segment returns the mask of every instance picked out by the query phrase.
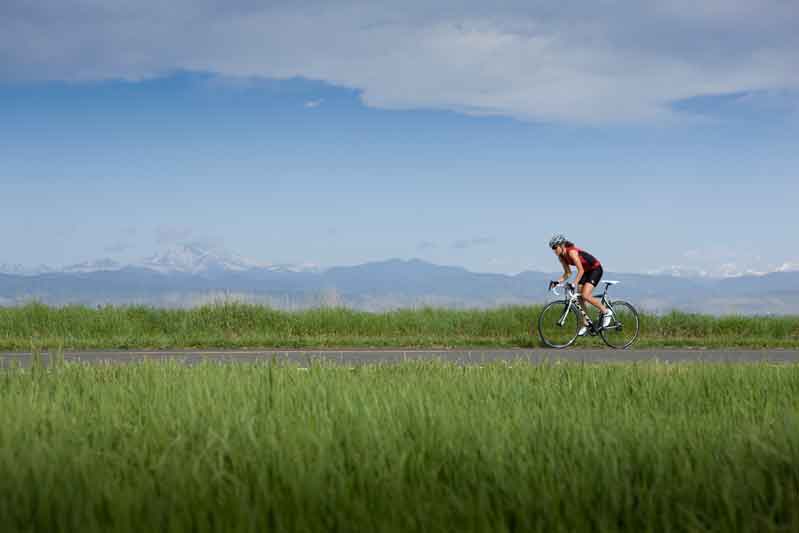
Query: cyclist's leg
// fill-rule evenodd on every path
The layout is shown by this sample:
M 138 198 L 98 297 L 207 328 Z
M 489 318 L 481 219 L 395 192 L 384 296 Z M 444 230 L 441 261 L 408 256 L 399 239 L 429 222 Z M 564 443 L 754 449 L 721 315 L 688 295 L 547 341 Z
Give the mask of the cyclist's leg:
M 580 292 L 583 301 L 586 301 L 598 309 L 604 314 L 607 310 L 606 308 L 599 299 L 593 296 L 593 291 L 595 286 L 590 282 L 587 281 L 580 286 Z
M 589 321 L 587 313 L 587 308 L 583 302 L 582 303 L 582 299 L 579 299 L 577 303 L 580 307 L 585 313 L 582 317 L 583 324 L 585 327 L 589 327 Z

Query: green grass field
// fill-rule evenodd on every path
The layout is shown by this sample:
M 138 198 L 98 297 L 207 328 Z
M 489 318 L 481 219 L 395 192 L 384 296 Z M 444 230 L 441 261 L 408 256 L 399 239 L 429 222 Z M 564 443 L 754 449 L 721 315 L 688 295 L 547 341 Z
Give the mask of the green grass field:
M 208 364 L 192 367 L 175 363 L 93 366 L 60 363 L 51 368 L 5 369 L 0 374 L 0 523 L 5 531 L 567 531 L 799 531 L 799 365 L 501 365 L 462 367 L 440 363 L 356 367 Z
M 250 305 L 234 304 L 210 306 L 189 310 L 171 310 L 142 307 L 110 307 L 97 309 L 75 306 L 52 308 L 37 303 L 21 307 L 0 309 L 0 350 L 135 348 L 212 348 L 277 347 L 293 348 L 348 347 L 531 347 L 540 345 L 537 335 L 530 335 L 530 327 L 537 319 L 540 307 L 508 307 L 489 310 L 458 310 L 436 309 L 402 310 L 383 313 L 370 313 L 338 308 L 290 312 Z M 779 317 L 716 317 L 678 313 L 662 316 L 642 315 L 641 336 L 636 347 L 682 347 L 799 348 L 799 316 Z M 595 339 L 580 339 L 577 347 L 600 346 L 601 340 Z

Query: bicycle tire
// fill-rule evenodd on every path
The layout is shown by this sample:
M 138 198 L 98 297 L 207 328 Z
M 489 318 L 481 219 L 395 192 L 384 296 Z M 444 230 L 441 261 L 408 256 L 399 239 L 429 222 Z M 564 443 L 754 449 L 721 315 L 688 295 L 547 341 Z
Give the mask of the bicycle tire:
M 552 301 L 544 307 L 540 313 L 538 319 L 538 332 L 542 343 L 547 346 L 552 348 L 559 349 L 565 348 L 573 344 L 578 336 L 581 321 L 580 317 L 573 307 L 570 306 L 567 300 Z M 560 339 L 556 340 L 553 332 L 559 330 L 563 331 L 564 337 Z M 557 324 L 558 320 L 563 318 L 564 312 L 567 313 L 566 320 L 563 326 Z M 546 330 L 548 334 L 544 334 Z
M 600 330 L 600 335 L 607 346 L 616 349 L 625 349 L 632 345 L 638 338 L 640 331 L 640 320 L 637 310 L 629 302 L 619 300 L 610 302 L 610 305 L 613 310 L 614 314 L 613 320 L 609 326 Z M 632 336 L 624 337 L 617 335 L 623 331 L 632 331 Z M 624 321 L 620 322 L 619 317 L 623 317 Z

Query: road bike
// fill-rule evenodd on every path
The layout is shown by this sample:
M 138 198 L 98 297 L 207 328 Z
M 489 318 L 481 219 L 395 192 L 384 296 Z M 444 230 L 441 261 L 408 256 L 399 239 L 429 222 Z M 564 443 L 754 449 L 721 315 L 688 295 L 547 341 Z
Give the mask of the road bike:
M 602 281 L 605 285 L 604 291 L 599 297 L 603 305 L 612 311 L 612 318 L 607 327 L 601 327 L 602 319 L 593 320 L 585 310 L 582 301 L 573 284 L 569 283 L 556 285 L 550 289 L 556 296 L 561 297 L 558 288 L 565 287 L 565 298 L 551 302 L 544 307 L 538 318 L 538 331 L 541 341 L 547 346 L 560 349 L 570 346 L 575 342 L 583 325 L 587 326 L 589 335 L 599 335 L 609 347 L 619 349 L 629 348 L 637 339 L 640 329 L 639 315 L 634 306 L 625 301 L 611 299 L 608 294 L 608 289 L 619 281 Z

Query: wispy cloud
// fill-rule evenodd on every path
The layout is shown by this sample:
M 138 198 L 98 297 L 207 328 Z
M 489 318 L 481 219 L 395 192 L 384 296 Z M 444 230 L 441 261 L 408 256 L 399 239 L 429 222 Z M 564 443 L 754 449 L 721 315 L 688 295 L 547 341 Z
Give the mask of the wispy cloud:
M 104 247 L 104 252 L 115 254 L 124 252 L 134 248 L 134 246 L 131 242 L 120 241 L 108 245 Z
M 324 99 L 318 99 L 314 100 L 310 100 L 305 102 L 304 107 L 310 109 L 319 107 L 323 103 Z
M 162 225 L 156 228 L 156 240 L 159 245 L 168 245 L 182 243 L 186 242 L 192 239 L 193 235 L 193 229 L 184 226 Z
M 134 4 L 119 2 L 83 2 L 80 10 L 71 8 L 61 0 L 41 0 L 37 2 L 0 2 L 0 80 L 19 79 L 58 80 L 141 79 L 180 69 L 214 73 L 223 79 L 286 78 L 299 76 L 359 90 L 366 105 L 389 109 L 436 108 L 475 114 L 502 114 L 526 119 L 587 122 L 668 120 L 680 114 L 668 104 L 702 95 L 752 94 L 799 87 L 799 3 L 782 0 L 707 0 L 700 5 L 686 0 L 659 0 L 648 2 L 549 3 L 511 0 L 488 10 L 483 3 L 441 0 L 433 10 L 425 0 L 407 0 L 399 17 L 390 3 L 347 0 L 330 4 L 313 0 L 296 6 L 288 3 L 255 3 L 248 1 L 182 3 L 174 10 L 163 10 L 157 0 L 140 0 Z M 322 101 L 308 100 L 307 107 L 314 108 Z M 263 50 L 282 50 L 277 55 Z
M 435 249 L 439 248 L 438 244 L 434 242 L 428 241 L 422 241 L 417 244 L 417 250 L 421 251 Z
M 221 239 L 208 235 L 200 234 L 191 228 L 184 226 L 163 225 L 156 228 L 156 241 L 159 245 L 166 246 L 178 245 L 191 246 L 196 246 L 206 249 L 224 250 L 224 244 Z
M 466 249 L 481 246 L 491 245 L 496 243 L 496 239 L 493 237 L 476 237 L 471 239 L 459 240 L 455 241 L 452 245 L 453 248 L 458 249 Z
M 137 233 L 137 228 L 134 226 L 126 226 L 120 230 L 119 234 L 116 240 L 103 247 L 104 252 L 114 254 L 121 253 L 132 249 L 136 247 L 134 240 Z

